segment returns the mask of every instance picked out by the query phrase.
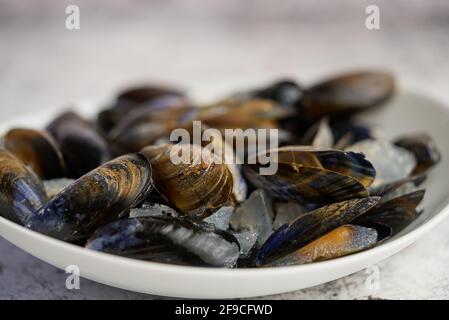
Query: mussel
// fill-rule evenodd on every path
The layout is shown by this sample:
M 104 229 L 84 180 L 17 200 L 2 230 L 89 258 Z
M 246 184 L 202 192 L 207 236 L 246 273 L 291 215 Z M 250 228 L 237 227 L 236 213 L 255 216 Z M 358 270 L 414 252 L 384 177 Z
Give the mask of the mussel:
M 73 112 L 67 112 L 61 115 L 48 125 L 47 130 L 56 140 L 62 152 L 67 168 L 69 178 L 78 178 L 102 164 L 110 159 L 110 154 L 108 145 L 104 138 L 98 133 L 90 122 Z
M 43 179 L 47 180 L 64 177 L 66 171 L 65 164 L 62 154 L 53 138 L 47 132 L 30 129 L 18 129 L 20 128 L 8 131 L 3 138 L 4 146 L 5 148 L 19 158 L 22 162 L 31 167 L 33 171 Z
M 26 224 L 30 218 L 34 215 L 37 210 L 45 204 L 47 200 L 47 196 L 42 182 L 36 174 L 11 153 L 0 148 L 0 215 L 12 221 L 22 224 Z
M 292 253 L 285 256 L 267 265 L 271 267 L 276 266 L 296 265 L 332 259 L 361 251 L 369 248 L 375 245 L 378 240 L 378 232 L 373 228 L 368 228 L 355 225 L 343 225 L 333 230 Z
M 86 238 L 97 228 L 120 217 L 128 210 L 143 201 L 153 187 L 151 167 L 146 158 L 139 154 L 129 154 L 110 161 L 85 175 L 64 189 L 46 204 L 29 220 L 27 227 L 37 231 L 65 241 L 76 241 Z
M 372 187 L 377 187 L 381 185 L 394 182 L 406 178 L 411 174 L 417 163 L 413 154 L 404 148 L 398 147 L 386 140 L 363 140 L 344 149 L 348 151 L 363 153 L 375 168 L 377 175 Z
M 420 212 L 416 210 L 417 206 L 422 202 L 425 191 L 423 190 L 420 190 L 383 202 L 378 203 L 373 209 L 366 212 L 353 221 L 354 224 L 365 226 L 371 226 L 375 224 L 379 224 L 387 226 L 391 228 L 392 232 L 391 236 L 393 236 L 401 231 L 419 216 Z
M 156 188 L 182 213 L 203 218 L 225 205 L 230 204 L 234 201 L 232 196 L 233 186 L 233 180 L 232 175 L 226 164 L 219 163 L 212 152 L 199 146 L 186 144 L 184 145 L 174 145 L 152 146 L 143 149 L 142 152 L 152 164 Z
M 225 267 L 229 268 L 235 265 L 240 253 L 239 243 L 230 233 L 217 229 L 209 224 L 192 220 L 186 217 L 140 217 L 116 221 L 101 228 L 88 240 L 86 247 L 90 249 L 134 258 L 165 263 L 202 266 Z
M 299 202 L 326 204 L 358 197 L 364 197 L 368 195 L 367 189 L 374 180 L 376 172 L 371 164 L 362 154 L 335 150 L 296 146 L 291 146 L 268 151 L 277 153 L 278 171 L 273 175 L 262 175 L 258 173 L 262 166 L 258 164 L 251 164 L 245 165 L 244 170 L 245 175 L 254 186 L 267 190 L 272 195 L 280 199 L 294 199 Z
M 414 175 L 418 175 L 422 174 L 432 167 L 440 162 L 441 158 L 441 153 L 438 149 L 435 142 L 428 134 L 422 133 L 414 134 L 405 135 L 395 140 L 394 144 L 413 153 L 417 160 L 417 164 L 412 173 Z
M 293 80 L 289 79 L 282 79 L 271 84 L 265 87 L 246 92 L 239 93 L 235 96 L 240 97 L 246 97 L 268 99 L 273 101 L 281 105 L 288 106 L 298 106 L 301 102 L 302 97 L 304 89 Z
M 160 138 L 165 137 L 169 137 L 172 130 L 190 125 L 190 116 L 193 109 L 187 106 L 179 106 L 175 104 L 174 105 L 159 109 L 155 108 L 151 105 L 146 107 L 135 108 L 122 118 L 117 124 L 109 133 L 107 137 L 113 147 L 115 152 L 136 152 L 147 146 L 155 143 Z
M 302 102 L 303 108 L 301 111 L 301 116 L 311 118 L 319 118 L 325 116 L 345 116 L 374 107 L 388 100 L 393 94 L 395 89 L 394 78 L 389 73 L 379 72 L 362 71 L 342 75 L 320 82 L 305 90 Z
M 125 90 L 118 95 L 113 105 L 99 113 L 97 121 L 99 129 L 106 135 L 130 112 L 143 106 L 147 107 L 150 106 L 157 108 L 161 108 L 161 105 L 173 104 L 174 102 L 178 103 L 183 100 L 185 104 L 187 100 L 181 91 L 173 88 L 157 86 L 140 86 L 127 89 Z
M 295 251 L 314 240 L 332 230 L 342 225 L 349 223 L 375 206 L 379 201 L 381 197 L 366 197 L 364 198 L 354 199 L 328 205 L 302 215 L 294 221 L 279 228 L 268 238 L 257 254 L 256 261 L 257 265 L 263 265 L 269 263 Z
M 198 109 L 195 114 L 192 114 L 192 120 L 200 120 L 210 127 L 219 129 L 224 128 L 228 129 L 235 128 L 245 129 L 250 128 L 276 128 L 278 120 L 289 116 L 295 113 L 294 109 L 279 105 L 271 100 L 265 99 L 240 99 L 230 98 Z

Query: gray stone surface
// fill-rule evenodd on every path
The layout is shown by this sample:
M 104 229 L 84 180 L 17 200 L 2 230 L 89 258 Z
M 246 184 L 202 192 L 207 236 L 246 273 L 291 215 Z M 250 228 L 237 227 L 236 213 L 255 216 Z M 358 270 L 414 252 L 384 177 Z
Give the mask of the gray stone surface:
M 449 2 L 442 0 L 423 1 L 349 0 L 344 2 L 308 0 L 262 1 L 214 0 L 200 3 L 185 0 L 141 2 L 132 1 L 133 5 L 116 0 L 42 1 L 0 0 L 0 117 L 2 121 L 24 114 L 41 113 L 43 109 L 61 108 L 81 99 L 108 97 L 118 89 L 131 83 L 158 81 L 177 83 L 207 100 L 245 86 L 257 85 L 281 76 L 293 76 L 307 83 L 341 70 L 365 67 L 380 67 L 392 70 L 398 77 L 400 86 L 433 96 L 449 104 L 448 60 Z M 449 299 L 449 221 L 445 221 L 415 244 L 379 265 L 380 271 L 380 287 L 377 291 L 366 286 L 368 274 L 363 271 L 330 283 L 304 290 L 270 297 L 276 299 L 414 299 Z M 0 299 L 157 299 L 157 297 L 128 292 L 85 280 L 81 280 L 81 290 L 70 291 L 65 288 L 65 274 L 0 239 Z M 81 9 L 81 31 L 69 31 L 64 28 L 65 5 L 77 3 Z M 379 4 L 381 11 L 381 31 L 369 31 L 364 27 L 365 7 L 372 3 Z

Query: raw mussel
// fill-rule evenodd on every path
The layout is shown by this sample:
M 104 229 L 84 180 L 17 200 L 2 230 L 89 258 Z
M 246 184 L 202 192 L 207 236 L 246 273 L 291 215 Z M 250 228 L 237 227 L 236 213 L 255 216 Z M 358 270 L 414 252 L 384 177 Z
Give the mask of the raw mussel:
M 319 118 L 325 116 L 343 116 L 348 115 L 374 107 L 386 101 L 393 95 L 395 86 L 393 76 L 387 73 L 379 72 L 362 71 L 342 75 L 320 82 L 305 90 L 302 103 L 303 108 L 300 112 L 303 117 L 314 118 Z
M 284 225 L 275 231 L 266 241 L 257 254 L 256 263 L 260 266 L 276 260 L 301 248 L 317 238 L 338 227 L 349 223 L 359 216 L 373 208 L 379 201 L 380 197 L 367 197 L 364 198 L 348 200 L 322 207 L 301 216 L 289 224 Z
M 263 166 L 257 163 L 245 165 L 244 170 L 245 175 L 254 186 L 264 189 L 277 198 L 286 200 L 291 199 L 305 203 L 327 204 L 358 197 L 364 197 L 368 195 L 367 189 L 373 181 L 376 173 L 370 162 L 366 160 L 363 154 L 335 150 L 296 146 L 284 147 L 274 150 L 270 150 L 270 154 L 276 153 L 278 169 L 274 175 L 263 175 L 259 173 Z
M 422 133 L 414 134 L 405 135 L 395 140 L 395 144 L 400 147 L 404 148 L 413 153 L 417 160 L 417 164 L 412 173 L 414 175 L 418 175 L 423 173 L 440 162 L 441 158 L 441 153 L 438 149 L 434 140 L 428 134 Z
M 47 197 L 42 182 L 36 174 L 20 160 L 8 151 L 0 149 L 0 215 L 12 221 L 22 224 L 26 224 L 30 218 L 34 215 L 36 211 L 46 203 Z
M 217 229 L 211 225 L 200 221 L 194 221 L 186 217 L 140 217 L 116 221 L 99 229 L 88 241 L 86 247 L 90 249 L 139 259 L 167 263 L 187 265 L 223 267 L 233 267 L 236 263 L 240 253 L 240 249 L 237 241 L 231 234 Z
M 106 135 L 129 113 L 142 107 L 159 109 L 168 104 L 172 104 L 187 103 L 187 99 L 181 91 L 173 88 L 157 86 L 141 86 L 128 89 L 120 93 L 117 97 L 113 105 L 99 113 L 97 121 L 100 130 Z
M 219 163 L 215 155 L 205 148 L 194 145 L 184 144 L 186 145 L 173 145 L 151 146 L 142 150 L 142 152 L 152 164 L 156 188 L 182 213 L 194 216 L 205 217 L 223 206 L 233 202 L 233 180 L 232 175 L 226 164 Z
M 392 231 L 391 237 L 400 232 L 418 217 L 420 212 L 416 209 L 423 199 L 425 191 L 423 190 L 419 190 L 414 192 L 384 201 L 381 200 L 373 209 L 366 212 L 353 221 L 354 224 L 365 226 L 371 226 L 378 224 L 390 227 Z
M 136 152 L 149 145 L 154 144 L 159 138 L 169 137 L 172 130 L 190 126 L 190 117 L 193 109 L 187 106 L 179 106 L 175 104 L 171 106 L 168 105 L 163 108 L 155 108 L 151 105 L 146 107 L 135 108 L 122 118 L 117 124 L 109 133 L 107 137 L 112 146 L 115 153 L 132 152 Z
M 354 225 L 343 225 L 333 230 L 292 253 L 285 256 L 267 265 L 268 266 L 279 266 L 296 265 L 332 259 L 361 251 L 369 248 L 375 245 L 378 241 L 378 233 L 375 228 L 370 228 Z
M 118 158 L 106 163 L 82 177 L 55 196 L 34 215 L 27 225 L 31 229 L 65 241 L 76 241 L 88 237 L 97 228 L 120 217 L 128 210 L 143 201 L 153 187 L 151 167 L 146 158 L 139 154 L 130 154 Z
M 108 145 L 105 139 L 98 133 L 90 122 L 73 112 L 67 112 L 60 116 L 47 126 L 47 130 L 56 140 L 62 152 L 67 168 L 69 178 L 78 178 L 102 164 L 110 159 L 110 154 Z
M 8 131 L 3 138 L 4 147 L 25 163 L 26 165 L 30 166 L 35 173 L 39 175 L 42 179 L 47 180 L 64 177 L 66 172 L 65 163 L 62 154 L 53 138 L 47 132 L 30 129 L 18 129 L 20 128 Z

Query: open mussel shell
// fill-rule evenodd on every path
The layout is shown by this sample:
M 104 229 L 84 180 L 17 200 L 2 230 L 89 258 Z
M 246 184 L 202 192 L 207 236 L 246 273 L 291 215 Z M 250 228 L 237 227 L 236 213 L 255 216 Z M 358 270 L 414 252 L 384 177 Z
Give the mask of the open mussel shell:
M 3 138 L 4 147 L 16 156 L 25 164 L 31 167 L 34 172 L 39 175 L 42 179 L 46 180 L 64 177 L 66 170 L 64 160 L 59 148 L 53 138 L 47 133 L 43 131 L 28 129 L 21 129 L 17 128 L 7 132 Z
M 420 212 L 417 211 L 417 206 L 422 202 L 425 192 L 424 190 L 419 190 L 405 195 L 383 202 L 379 202 L 373 209 L 366 212 L 353 221 L 354 224 L 365 226 L 369 226 L 375 224 L 381 224 L 389 227 L 393 230 L 391 236 L 394 236 L 405 228 L 419 216 Z
M 0 149 L 0 215 L 12 221 L 22 224 L 26 224 L 36 211 L 45 204 L 47 200 L 47 196 L 42 182 L 36 174 L 20 160 L 10 152 Z
M 387 73 L 379 72 L 361 72 L 345 74 L 324 81 L 316 84 L 305 91 L 302 102 L 303 106 L 301 113 L 304 117 L 315 118 L 319 118 L 323 116 L 341 116 L 348 115 L 374 107 L 384 102 L 393 95 L 395 86 L 393 76 Z
M 152 146 L 144 148 L 141 153 L 145 155 L 152 165 L 156 188 L 182 213 L 203 218 L 225 205 L 232 203 L 233 180 L 232 175 L 226 164 L 220 163 L 214 155 L 208 150 L 199 146 L 186 144 L 184 145 L 172 145 Z
M 344 225 L 335 229 L 306 245 L 300 249 L 279 259 L 265 266 L 281 266 L 296 265 L 332 259 L 344 256 L 367 249 L 375 245 L 378 240 L 378 232 L 373 228 L 368 228 L 355 225 Z
M 220 267 L 232 267 L 236 264 L 240 251 L 238 242 L 231 234 L 217 229 L 210 225 L 200 221 L 195 222 L 185 217 L 176 218 L 172 217 L 141 217 L 116 221 L 99 229 L 88 241 L 86 247 L 90 249 L 139 259 L 172 264 Z
M 367 198 L 354 199 L 328 205 L 315 210 L 301 216 L 292 222 L 281 227 L 270 236 L 259 251 L 256 258 L 256 265 L 264 265 L 276 260 L 301 248 L 312 241 L 332 230 L 342 225 L 349 223 L 375 206 L 381 198 L 377 197 L 365 197 Z
M 293 199 L 305 203 L 310 202 L 322 204 L 326 204 L 358 197 L 364 197 L 368 195 L 367 187 L 373 182 L 376 173 L 370 162 L 366 160 L 362 154 L 328 149 L 320 149 L 309 147 L 291 146 L 293 147 L 284 147 L 274 150 L 270 150 L 270 156 L 277 163 L 278 169 L 276 173 L 271 175 L 262 175 L 260 170 L 265 169 L 260 164 L 249 164 L 244 167 L 245 176 L 254 186 L 264 189 L 277 198 L 282 199 Z M 254 162 L 258 159 L 249 159 L 248 163 Z
M 98 133 L 90 122 L 73 112 L 67 112 L 61 115 L 48 125 L 47 130 L 56 140 L 63 155 L 67 168 L 69 178 L 77 178 L 92 170 L 110 159 L 110 154 L 108 145 L 105 139 Z
M 412 134 L 403 136 L 397 139 L 394 143 L 398 146 L 407 150 L 413 153 L 417 160 L 417 164 L 412 173 L 414 175 L 418 175 L 423 173 L 440 162 L 441 160 L 441 153 L 436 145 L 435 141 L 427 134 L 423 133 L 418 134 Z
M 110 161 L 85 175 L 64 189 L 40 209 L 29 222 L 27 226 L 34 230 L 65 241 L 76 241 L 86 238 L 97 228 L 120 217 L 128 210 L 143 201 L 153 188 L 151 167 L 146 158 L 138 154 L 129 154 Z

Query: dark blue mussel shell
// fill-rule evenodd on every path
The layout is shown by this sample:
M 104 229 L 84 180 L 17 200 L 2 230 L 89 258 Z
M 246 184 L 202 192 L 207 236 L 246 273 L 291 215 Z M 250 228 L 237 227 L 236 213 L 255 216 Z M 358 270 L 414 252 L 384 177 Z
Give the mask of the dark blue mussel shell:
M 328 205 L 315 210 L 301 216 L 294 221 L 281 227 L 272 234 L 263 245 L 259 251 L 256 258 L 256 265 L 262 265 L 271 262 L 296 250 L 332 230 L 342 225 L 349 223 L 359 216 L 371 209 L 378 203 L 381 197 L 365 197 L 367 198 L 354 199 Z
M 217 229 L 211 225 L 185 217 L 140 217 L 116 221 L 105 226 L 96 231 L 88 241 L 86 247 L 89 249 L 133 258 L 157 262 L 187 265 L 224 267 L 232 267 L 236 264 L 240 250 L 237 240 L 229 233 Z
M 31 229 L 65 241 L 76 241 L 84 239 L 91 235 L 94 230 L 103 225 L 119 218 L 128 210 L 142 202 L 152 189 L 153 185 L 150 165 L 146 158 L 139 154 L 130 154 L 118 158 L 107 163 L 88 173 L 66 188 L 53 198 L 34 215 L 27 225 Z
M 14 222 L 22 224 L 26 224 L 39 208 L 43 206 L 47 201 L 47 196 L 42 182 L 34 172 L 26 166 L 15 156 L 6 150 L 0 149 L 0 215 Z

